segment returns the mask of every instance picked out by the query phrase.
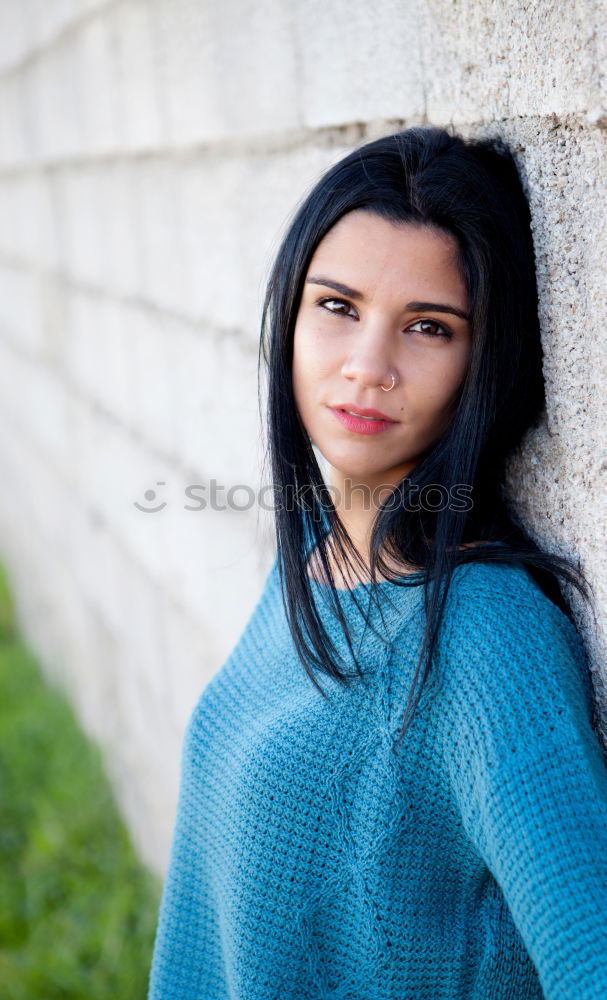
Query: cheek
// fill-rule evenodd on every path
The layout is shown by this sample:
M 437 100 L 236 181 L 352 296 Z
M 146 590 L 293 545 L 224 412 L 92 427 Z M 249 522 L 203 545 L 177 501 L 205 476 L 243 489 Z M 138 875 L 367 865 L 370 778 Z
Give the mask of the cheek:
M 465 352 L 456 358 L 451 358 L 447 363 L 436 366 L 431 366 L 422 372 L 418 372 L 419 379 L 417 384 L 420 390 L 417 396 L 419 405 L 428 416 L 437 415 L 449 409 L 461 386 L 467 369 L 467 356 Z
M 306 411 L 306 405 L 309 401 L 310 391 L 314 383 L 314 373 L 310 369 L 311 359 L 308 351 L 304 349 L 304 343 L 302 338 L 297 336 L 296 330 L 293 347 L 292 378 L 294 401 L 301 418 L 305 421 Z
M 468 341 L 458 355 L 453 369 L 451 375 L 451 399 L 459 392 L 467 374 L 469 366 L 471 351 L 471 346 Z
M 315 331 L 304 327 L 300 330 L 296 327 L 293 346 L 293 359 L 292 372 L 294 385 L 304 386 L 309 390 L 317 386 L 320 381 L 330 375 L 334 366 L 326 340 Z
M 301 348 L 301 341 L 296 332 L 294 337 L 292 358 L 292 379 L 295 395 L 304 376 L 306 366 L 304 353 Z

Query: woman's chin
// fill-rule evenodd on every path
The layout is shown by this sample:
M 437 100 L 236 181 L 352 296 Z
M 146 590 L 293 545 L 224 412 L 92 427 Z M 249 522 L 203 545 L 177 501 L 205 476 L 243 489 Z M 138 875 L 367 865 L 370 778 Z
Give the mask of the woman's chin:
M 331 483 L 339 487 L 342 484 L 365 487 L 371 490 L 377 490 L 384 487 L 387 492 L 405 477 L 415 467 L 415 461 L 398 467 L 388 466 L 381 466 L 370 469 L 368 465 L 346 464 L 335 465 L 329 462 L 330 478 Z

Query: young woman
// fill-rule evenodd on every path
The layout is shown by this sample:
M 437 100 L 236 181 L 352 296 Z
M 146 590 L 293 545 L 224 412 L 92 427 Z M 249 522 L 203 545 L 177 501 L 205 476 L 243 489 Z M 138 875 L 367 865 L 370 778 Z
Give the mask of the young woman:
M 439 128 L 416 128 L 364 145 L 327 171 L 299 208 L 280 250 L 268 287 L 261 344 L 269 373 L 268 434 L 275 495 L 277 554 L 258 604 L 231 657 L 204 691 L 187 730 L 176 828 L 160 917 L 150 988 L 151 1000 L 597 1000 L 607 997 L 607 770 L 593 726 L 592 688 L 585 651 L 559 584 L 559 577 L 590 595 L 581 570 L 539 550 L 507 505 L 503 490 L 505 461 L 543 409 L 542 360 L 529 212 L 511 155 L 490 142 L 466 141 Z

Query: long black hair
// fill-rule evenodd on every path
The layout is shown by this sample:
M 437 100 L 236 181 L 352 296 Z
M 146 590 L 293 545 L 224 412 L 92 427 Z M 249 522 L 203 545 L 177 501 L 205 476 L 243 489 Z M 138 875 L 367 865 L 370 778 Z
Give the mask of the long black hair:
M 541 552 L 507 502 L 503 483 L 506 460 L 541 416 L 545 401 L 535 268 L 529 209 L 512 153 L 498 140 L 466 140 L 449 130 L 433 127 L 415 127 L 362 145 L 329 169 L 301 203 L 280 246 L 268 283 L 263 310 L 259 357 L 268 367 L 267 449 L 274 488 L 280 495 L 275 507 L 277 555 L 284 604 L 297 652 L 308 675 L 320 691 L 317 670 L 345 683 L 350 679 L 320 618 L 308 572 L 308 557 L 313 546 L 358 672 L 362 676 L 339 600 L 328 557 L 329 549 L 346 566 L 363 564 L 336 511 L 295 404 L 292 380 L 294 328 L 310 259 L 321 240 L 344 215 L 360 208 L 397 223 L 409 223 L 441 229 L 456 239 L 459 265 L 467 286 L 471 317 L 471 356 L 449 426 L 378 509 L 373 526 L 370 549 L 372 592 L 379 573 L 394 580 L 384 556 L 418 569 L 424 580 L 425 632 L 399 738 L 406 734 L 433 661 L 452 573 L 456 565 L 474 561 L 524 564 L 547 597 L 574 620 L 557 578 L 564 579 L 588 600 L 591 589 L 580 567 L 564 557 Z M 451 503 L 433 509 L 415 500 L 436 483 L 449 494 L 461 483 L 472 488 L 472 505 Z

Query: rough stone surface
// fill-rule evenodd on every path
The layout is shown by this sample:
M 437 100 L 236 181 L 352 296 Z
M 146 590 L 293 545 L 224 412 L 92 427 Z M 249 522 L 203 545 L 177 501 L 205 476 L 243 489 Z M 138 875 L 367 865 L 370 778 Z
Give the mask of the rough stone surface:
M 326 167 L 359 142 L 414 123 L 454 124 L 467 135 L 501 134 L 514 149 L 529 193 L 537 258 L 547 395 L 546 417 L 513 458 L 508 471 L 509 496 L 544 548 L 578 558 L 595 590 L 597 619 L 569 592 L 592 656 L 599 717 L 607 723 L 607 572 L 605 568 L 607 445 L 607 321 L 603 277 L 607 238 L 604 213 L 607 145 L 607 21 L 591 0 L 498 3 L 494 0 L 380 0 L 376 3 L 230 0 L 220 5 L 187 0 L 7 0 L 0 7 L 0 438 L 5 489 L 0 492 L 0 553 L 12 576 L 21 624 L 49 675 L 68 690 L 87 729 L 101 742 L 120 802 L 144 859 L 161 872 L 167 860 L 183 728 L 199 691 L 227 656 L 257 598 L 272 552 L 270 514 L 257 504 L 262 452 L 257 404 L 256 354 L 261 300 L 270 262 L 295 205 Z

